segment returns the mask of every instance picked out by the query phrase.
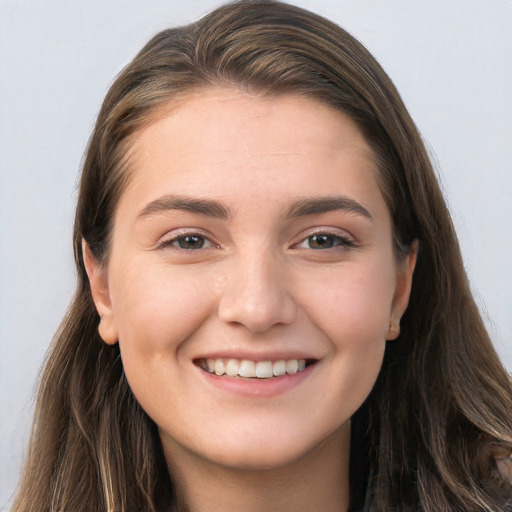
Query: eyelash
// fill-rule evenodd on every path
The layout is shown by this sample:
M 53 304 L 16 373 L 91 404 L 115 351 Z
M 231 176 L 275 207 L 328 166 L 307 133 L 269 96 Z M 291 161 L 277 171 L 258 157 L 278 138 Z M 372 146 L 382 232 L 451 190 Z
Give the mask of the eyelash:
M 205 243 L 210 243 L 212 247 L 216 245 L 208 237 L 201 233 L 193 232 L 183 232 L 169 239 L 165 239 L 156 246 L 160 249 L 162 249 L 170 247 L 179 250 L 187 251 L 191 251 L 203 249 Z M 200 247 L 195 248 L 191 248 L 181 247 L 177 245 L 180 241 L 184 241 L 187 239 L 191 239 L 193 238 L 198 239 L 202 241 Z
M 293 249 L 299 249 L 301 248 L 315 250 L 324 250 L 340 248 L 340 249 L 356 247 L 356 244 L 349 237 L 327 231 L 319 231 L 311 234 L 292 246 Z M 166 239 L 160 242 L 157 247 L 160 249 L 171 247 L 178 250 L 191 251 L 205 249 L 205 243 L 212 244 L 208 248 L 217 246 L 208 237 L 201 233 L 193 232 L 182 232 L 170 239 Z M 324 236 L 324 242 L 326 238 L 328 247 L 311 247 L 311 241 Z M 188 243 L 186 239 L 195 239 L 200 242 L 199 247 L 187 247 L 179 246 L 180 242 Z M 309 247 L 303 246 L 309 242 Z M 331 242 L 329 246 L 329 241 Z
M 357 247 L 353 240 L 346 236 L 345 236 L 327 231 L 319 231 L 309 235 L 298 243 L 293 246 L 294 249 L 298 248 L 302 248 L 314 250 L 325 250 L 332 249 L 336 250 L 336 248 L 343 249 Z M 327 247 L 320 247 L 314 248 L 310 246 L 305 248 L 303 245 L 309 242 L 310 245 L 312 240 L 319 237 L 323 237 L 327 239 L 330 239 L 332 243 Z

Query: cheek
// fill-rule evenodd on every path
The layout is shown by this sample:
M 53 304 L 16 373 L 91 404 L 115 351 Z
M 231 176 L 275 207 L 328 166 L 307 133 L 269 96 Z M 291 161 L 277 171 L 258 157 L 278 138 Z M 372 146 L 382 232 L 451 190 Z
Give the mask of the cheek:
M 324 276 L 319 276 L 307 287 L 310 291 L 307 308 L 309 317 L 328 339 L 332 350 L 329 365 L 329 378 L 332 383 L 327 393 L 318 398 L 327 407 L 329 403 L 344 403 L 343 411 L 355 412 L 371 391 L 381 368 L 386 344 L 385 339 L 389 324 L 389 318 L 394 290 L 394 267 L 391 263 L 388 268 L 377 259 L 373 264 L 356 265 L 340 267 Z
M 394 268 L 392 264 L 386 267 L 379 263 L 369 265 L 353 266 L 349 268 L 341 268 L 336 272 L 331 272 L 322 279 L 318 279 L 308 287 L 311 291 L 309 300 L 311 315 L 322 328 L 327 331 L 332 340 L 339 340 L 347 345 L 355 343 L 356 349 L 363 345 L 383 342 L 388 329 L 394 290 Z
M 325 407 L 330 403 L 344 403 L 344 412 L 349 411 L 351 415 L 356 411 L 371 392 L 381 368 L 386 345 L 385 337 L 388 329 L 393 290 L 393 286 L 387 276 L 375 269 L 375 272 L 358 272 L 353 269 L 350 273 L 331 280 L 326 287 L 325 295 L 313 297 L 313 301 L 324 306 L 316 311 L 315 322 L 331 342 L 332 350 L 332 357 L 330 361 L 330 379 L 333 384 L 326 395 L 318 400 L 325 400 Z
M 208 315 L 212 307 L 211 294 L 206 293 L 204 281 L 200 276 L 194 273 L 171 269 L 167 265 L 157 264 L 152 266 L 140 265 L 135 261 L 129 266 L 125 265 L 123 275 L 113 281 L 113 296 L 114 314 L 118 329 L 121 348 L 139 350 L 150 356 L 152 351 L 161 352 L 178 350 L 181 343 L 197 329 Z
M 133 393 L 146 412 L 154 419 L 167 417 L 182 397 L 188 396 L 185 387 L 187 382 L 182 365 L 178 364 L 180 358 L 186 355 L 182 347 L 186 347 L 186 342 L 197 330 L 210 314 L 212 301 L 210 296 L 201 284 L 202 279 L 183 272 L 177 272 L 164 265 L 138 265 L 135 260 L 132 264 L 122 266 L 124 272 L 113 279 L 113 295 L 114 313 L 119 335 L 119 343 L 125 374 Z

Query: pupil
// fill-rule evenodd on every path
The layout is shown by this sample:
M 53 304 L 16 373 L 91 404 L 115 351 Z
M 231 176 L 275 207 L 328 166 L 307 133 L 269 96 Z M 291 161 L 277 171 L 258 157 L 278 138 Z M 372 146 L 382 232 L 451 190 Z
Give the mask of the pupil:
M 204 240 L 202 237 L 196 236 L 187 236 L 180 238 L 178 243 L 179 243 L 180 248 L 185 249 L 197 249 L 201 248 L 204 244 Z
M 329 235 L 315 235 L 311 237 L 310 242 L 310 247 L 313 248 L 329 248 L 333 246 L 333 240 L 331 236 Z

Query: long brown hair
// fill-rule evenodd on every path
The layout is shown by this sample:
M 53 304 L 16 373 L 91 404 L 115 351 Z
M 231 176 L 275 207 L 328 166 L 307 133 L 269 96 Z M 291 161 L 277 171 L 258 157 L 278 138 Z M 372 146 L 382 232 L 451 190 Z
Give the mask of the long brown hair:
M 78 277 L 77 292 L 51 347 L 42 376 L 29 452 L 13 511 L 165 511 L 174 500 L 172 480 L 165 466 L 156 427 L 137 403 L 127 383 L 118 347 L 103 343 L 97 332 L 99 318 L 93 303 L 83 261 L 81 243 L 84 238 L 99 261 L 107 261 L 113 214 L 131 170 L 126 154 L 133 138 L 174 98 L 189 91 L 219 84 L 243 89 L 259 95 L 301 94 L 325 103 L 352 116 L 372 148 L 379 165 L 381 189 L 393 219 L 395 252 L 400 259 L 415 240 L 420 246 L 409 307 L 402 320 L 400 338 L 388 343 L 383 367 L 373 391 L 352 420 L 351 483 L 352 510 L 376 511 L 496 511 L 510 506 L 511 488 L 496 469 L 495 456 L 509 454 L 512 447 L 511 381 L 495 353 L 470 292 L 452 222 L 420 136 L 390 79 L 365 48 L 340 27 L 308 11 L 270 0 L 249 0 L 223 6 L 192 25 L 164 31 L 154 37 L 119 76 L 107 94 L 96 123 L 83 166 L 74 230 L 74 246 Z M 368 483 L 358 487 L 359 479 Z

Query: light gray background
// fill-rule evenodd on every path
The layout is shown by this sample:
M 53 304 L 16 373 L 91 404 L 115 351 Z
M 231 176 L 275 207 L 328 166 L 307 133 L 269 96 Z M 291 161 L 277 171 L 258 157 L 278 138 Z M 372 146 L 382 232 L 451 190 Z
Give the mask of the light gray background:
M 71 242 L 71 228 L 79 164 L 99 106 L 114 77 L 154 33 L 169 26 L 190 22 L 220 3 L 216 0 L 75 1 L 59 0 L 0 0 L 0 391 L 0 509 L 8 503 L 16 483 L 30 425 L 34 385 L 49 342 L 62 317 L 74 287 Z M 298 4 L 318 12 L 338 22 L 366 44 L 394 80 L 431 151 L 456 224 L 473 290 L 496 346 L 507 367 L 512 370 L 512 281 L 510 270 L 512 259 L 511 143 L 512 127 L 512 1 L 504 0 L 296 0 Z

